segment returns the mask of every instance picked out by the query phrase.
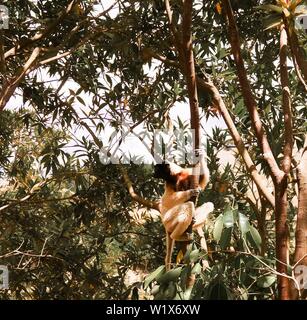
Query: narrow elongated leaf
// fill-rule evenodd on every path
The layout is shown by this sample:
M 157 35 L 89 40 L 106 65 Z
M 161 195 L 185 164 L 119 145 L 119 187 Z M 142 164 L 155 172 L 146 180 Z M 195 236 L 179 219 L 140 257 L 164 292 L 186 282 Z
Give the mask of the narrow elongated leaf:
M 271 14 L 271 15 L 265 18 L 263 22 L 264 26 L 264 30 L 268 30 L 275 27 L 279 26 L 282 22 L 282 19 L 280 15 L 275 14 Z
M 197 261 L 202 254 L 198 249 L 194 250 L 193 250 L 190 255 L 189 258 L 190 262 L 194 262 Z
M 250 231 L 246 233 L 246 235 L 247 239 L 252 246 L 260 251 L 261 247 L 261 238 L 259 233 L 256 228 L 255 228 L 252 226 L 250 226 Z
M 239 218 L 239 224 L 240 230 L 242 233 L 243 237 L 244 237 L 246 233 L 250 230 L 250 225 L 247 217 L 241 213 L 239 212 L 238 216 Z
M 144 289 L 146 289 L 151 282 L 156 279 L 156 277 L 163 273 L 165 270 L 165 266 L 163 265 L 157 268 L 157 269 L 147 276 L 144 282 Z
M 165 299 L 170 300 L 174 298 L 177 292 L 177 290 L 176 286 L 174 282 L 170 282 L 167 287 L 164 291 L 163 294 Z
M 230 244 L 232 232 L 233 228 L 224 228 L 221 236 L 220 243 L 221 249 L 223 249 L 223 250 L 227 248 Z
M 256 7 L 256 9 L 260 9 L 261 10 L 273 12 L 282 13 L 283 9 L 282 7 L 275 5 L 271 4 L 267 4 L 265 5 L 261 5 Z
M 191 266 L 190 264 L 183 268 L 183 269 L 180 275 L 180 287 L 181 287 L 183 291 L 185 291 L 187 282 L 187 279 L 190 274 L 191 270 Z
M 221 236 L 223 228 L 223 215 L 221 215 L 223 214 L 219 215 L 215 222 L 213 233 L 214 240 L 218 242 L 220 241 Z
M 274 275 L 266 275 L 268 276 L 263 276 L 257 279 L 257 286 L 261 287 L 262 288 L 267 288 L 271 286 L 276 280 L 276 276 Z

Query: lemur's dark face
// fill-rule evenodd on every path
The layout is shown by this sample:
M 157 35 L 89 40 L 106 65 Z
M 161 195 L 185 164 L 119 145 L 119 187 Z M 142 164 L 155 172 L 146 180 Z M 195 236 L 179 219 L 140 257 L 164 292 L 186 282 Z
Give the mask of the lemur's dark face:
M 160 164 L 156 164 L 154 167 L 154 173 L 153 177 L 156 178 L 160 178 L 166 180 L 168 180 L 171 175 L 170 169 L 170 165 L 167 163 L 164 162 Z

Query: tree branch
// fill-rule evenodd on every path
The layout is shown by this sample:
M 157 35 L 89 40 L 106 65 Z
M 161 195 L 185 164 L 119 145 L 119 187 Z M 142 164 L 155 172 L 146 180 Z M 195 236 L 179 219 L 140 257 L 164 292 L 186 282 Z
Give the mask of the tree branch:
M 307 61 L 302 54 L 298 39 L 293 27 L 290 27 L 288 21 L 286 17 L 284 17 L 284 21 L 285 29 L 287 33 L 289 44 L 293 60 L 298 66 L 303 74 L 304 80 L 306 80 L 302 83 L 305 84 L 305 88 L 306 88 L 307 74 Z
M 212 94 L 213 100 L 215 104 L 219 107 L 219 110 L 226 124 L 239 153 L 243 160 L 247 169 L 256 185 L 259 192 L 263 195 L 273 208 L 275 207 L 275 200 L 273 195 L 269 191 L 265 183 L 266 179 L 259 174 L 254 163 L 249 154 L 239 133 L 218 90 L 212 82 L 211 80 L 207 79 L 205 80 L 198 77 L 197 82 L 198 86 L 203 90 Z
M 223 7 L 225 8 L 228 20 L 228 25 L 229 39 L 231 46 L 237 70 L 238 77 L 244 101 L 250 116 L 253 129 L 263 154 L 263 156 L 267 163 L 270 171 L 270 174 L 274 182 L 275 183 L 282 180 L 284 176 L 284 172 L 279 168 L 271 149 L 257 109 L 257 105 L 248 79 L 246 70 L 244 66 L 244 62 L 242 56 L 240 48 L 240 43 L 238 31 L 236 23 L 230 2 L 230 0 L 223 0 Z
M 125 169 L 121 166 L 119 166 L 121 172 L 125 183 L 127 187 L 129 193 L 132 199 L 140 204 L 145 206 L 146 207 L 154 209 L 160 211 L 160 201 L 153 201 L 147 200 L 135 193 L 132 183 Z
M 60 23 L 65 19 L 68 14 L 70 14 L 74 7 L 76 5 L 81 1 L 79 0 L 73 0 L 68 4 L 67 8 L 65 8 L 56 20 L 46 27 L 46 29 L 41 32 L 36 33 L 33 37 L 25 41 L 21 44 L 21 43 L 18 44 L 14 47 L 10 49 L 5 53 L 4 58 L 6 59 L 17 54 L 17 52 L 27 47 L 44 38 L 50 34 L 53 30 L 57 28 Z
M 6 104 L 14 93 L 17 87 L 24 78 L 27 73 L 31 70 L 31 68 L 36 61 L 40 53 L 41 48 L 37 47 L 33 50 L 33 51 L 31 55 L 23 67 L 12 80 L 8 81 L 4 86 L 0 94 L 0 112 L 4 108 Z
M 160 211 L 160 201 L 152 201 L 145 199 L 137 194 L 134 190 L 132 183 L 125 169 L 120 165 L 119 167 L 121 172 L 123 176 L 124 181 L 127 187 L 129 193 L 132 199 L 140 204 L 145 206 L 146 207 L 154 209 Z M 82 121 L 79 123 L 84 126 L 90 134 L 92 137 L 97 147 L 102 148 L 103 146 L 101 142 L 98 138 L 94 132 L 89 126 L 88 124 Z
M 284 117 L 285 131 L 285 137 L 284 156 L 282 164 L 282 168 L 284 172 L 288 175 L 290 171 L 291 167 L 292 154 L 293 144 L 293 126 L 291 106 L 291 102 L 289 86 L 289 82 L 287 64 L 287 35 L 286 31 L 284 27 L 282 27 L 280 33 L 280 69 L 282 92 L 282 104 Z
M 197 89 L 195 69 L 192 42 L 192 33 L 191 28 L 192 20 L 192 16 L 193 0 L 185 0 L 183 8 L 182 25 L 182 51 L 184 52 L 185 68 L 185 75 L 187 83 L 188 94 L 189 98 L 191 123 L 191 129 L 194 130 L 195 138 L 193 150 L 199 149 L 200 145 L 200 132 L 199 109 L 198 96 Z M 194 188 L 198 188 L 198 176 L 194 174 L 194 180 L 191 187 Z

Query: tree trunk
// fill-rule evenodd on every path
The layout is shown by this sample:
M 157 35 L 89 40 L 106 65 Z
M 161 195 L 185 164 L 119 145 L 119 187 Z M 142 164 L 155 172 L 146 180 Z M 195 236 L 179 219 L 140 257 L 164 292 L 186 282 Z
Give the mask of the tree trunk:
M 296 242 L 294 258 L 293 265 L 297 264 L 296 267 L 305 266 L 305 270 L 307 267 L 307 135 L 305 139 L 305 144 L 302 155 L 301 160 L 297 168 L 298 186 L 299 193 L 298 196 L 298 206 L 297 221 L 295 238 Z M 293 284 L 292 289 L 292 294 L 291 298 L 296 300 L 299 296 L 299 293 Z M 302 296 L 306 296 L 306 290 L 303 291 L 305 292 L 301 292 Z
M 275 185 L 275 215 L 276 249 L 276 257 L 277 261 L 276 268 L 279 273 L 283 273 L 287 274 L 287 265 L 285 265 L 289 263 L 289 249 L 288 245 L 289 241 L 289 232 L 287 222 L 287 178 L 285 177 L 280 183 Z M 278 291 L 280 300 L 290 300 L 289 291 L 289 279 L 282 276 L 278 276 Z

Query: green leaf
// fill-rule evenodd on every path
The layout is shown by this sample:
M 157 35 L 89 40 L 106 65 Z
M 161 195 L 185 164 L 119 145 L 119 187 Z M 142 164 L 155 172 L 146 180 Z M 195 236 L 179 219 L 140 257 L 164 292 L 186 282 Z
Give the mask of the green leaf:
M 281 16 L 276 14 L 271 14 L 265 18 L 263 22 L 264 26 L 264 30 L 268 30 L 273 28 L 279 26 L 282 22 Z
M 184 266 L 182 273 L 181 271 L 180 280 L 180 287 L 182 288 L 183 292 L 186 288 L 187 279 L 190 274 L 191 270 L 191 266 L 190 264 L 185 267 Z
M 201 250 L 195 249 L 197 250 L 193 250 L 190 254 L 189 257 L 189 261 L 192 262 L 193 262 L 197 261 L 202 254 L 200 251 Z
M 233 227 L 234 223 L 234 217 L 233 210 L 231 209 L 229 209 L 224 213 L 223 218 L 223 223 L 226 228 Z
M 200 274 L 202 270 L 202 267 L 200 263 L 196 263 L 192 269 L 191 274 Z
M 213 236 L 214 240 L 218 242 L 220 241 L 221 236 L 223 228 L 223 216 L 221 213 L 216 220 L 214 225 Z
M 283 8 L 279 6 L 271 4 L 267 4 L 265 5 L 261 5 L 256 7 L 256 9 L 258 9 L 271 12 L 281 13 L 283 12 Z
M 254 247 L 260 251 L 261 247 L 261 237 L 257 229 L 251 225 L 250 227 L 250 231 L 246 234 L 250 236 L 249 239 L 251 243 Z
M 183 300 L 190 300 L 192 291 L 194 286 L 194 285 L 190 287 L 185 290 L 183 296 Z
M 76 97 L 79 102 L 83 105 L 86 106 L 86 104 L 84 100 L 79 96 Z
M 139 295 L 138 288 L 136 287 L 134 287 L 132 291 L 131 300 L 139 300 Z
M 232 232 L 233 228 L 224 228 L 222 233 L 221 238 L 219 244 L 220 242 L 221 249 L 223 249 L 223 250 L 227 248 L 230 244 Z
M 154 285 L 151 291 L 151 294 L 155 296 L 159 291 L 160 290 L 160 286 L 158 285 Z
M 165 270 L 165 266 L 163 265 L 159 267 L 145 278 L 144 283 L 144 289 L 146 289 L 151 282 L 157 278 L 155 277 L 157 277 L 161 274 L 163 274 Z
M 182 269 L 182 267 L 178 267 L 178 268 L 173 269 L 161 275 L 159 273 L 159 277 L 155 277 L 159 284 L 166 283 L 173 281 L 176 281 L 179 277 L 181 273 Z
M 271 286 L 276 280 L 276 276 L 274 275 L 269 275 L 265 276 L 262 276 L 257 279 L 257 286 L 263 288 L 267 288 Z
M 221 281 L 215 281 L 214 283 L 210 284 L 208 299 L 211 300 L 228 300 L 228 290 L 225 284 Z
M 244 237 L 247 232 L 250 231 L 250 226 L 248 218 L 246 216 L 239 212 L 238 216 L 239 218 L 239 226 L 243 236 Z
M 165 299 L 170 300 L 174 298 L 176 296 L 177 290 L 176 286 L 174 282 L 170 282 L 167 287 L 164 291 L 163 294 Z

